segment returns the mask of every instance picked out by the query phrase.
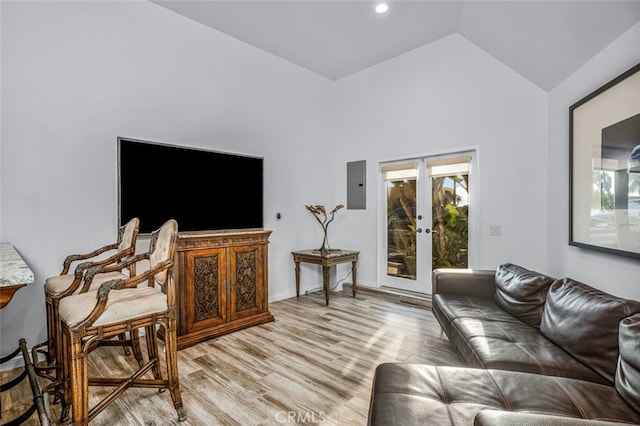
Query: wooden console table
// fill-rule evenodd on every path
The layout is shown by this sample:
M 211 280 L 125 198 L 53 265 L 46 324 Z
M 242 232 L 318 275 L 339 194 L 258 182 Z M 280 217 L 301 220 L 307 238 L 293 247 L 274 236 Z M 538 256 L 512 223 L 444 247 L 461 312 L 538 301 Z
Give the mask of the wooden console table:
M 300 263 L 302 262 L 321 265 L 323 274 L 323 284 L 327 307 L 329 304 L 329 293 L 330 269 L 333 265 L 350 262 L 352 263 L 352 277 L 353 281 L 352 290 L 353 297 L 356 297 L 356 282 L 357 264 L 359 251 L 347 250 L 331 250 L 323 254 L 318 250 L 304 250 L 300 251 L 293 251 L 292 253 L 295 266 L 296 288 L 296 296 L 299 297 L 300 285 Z
M 12 244 L 6 243 L 0 243 L 0 309 L 5 307 L 9 303 L 16 291 L 25 286 L 34 282 L 34 277 L 33 273 Z

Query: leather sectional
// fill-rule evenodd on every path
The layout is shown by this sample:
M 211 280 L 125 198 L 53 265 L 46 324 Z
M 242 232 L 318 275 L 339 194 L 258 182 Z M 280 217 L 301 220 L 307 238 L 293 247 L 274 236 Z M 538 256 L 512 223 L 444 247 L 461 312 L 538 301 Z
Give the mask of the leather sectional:
M 402 363 L 385 363 L 378 366 L 375 373 L 369 411 L 368 425 L 497 425 L 583 425 L 640 424 L 640 302 L 616 297 L 571 279 L 557 279 L 511 264 L 504 264 L 494 271 L 436 270 L 433 275 L 433 313 L 460 356 L 469 364 L 468 368 Z

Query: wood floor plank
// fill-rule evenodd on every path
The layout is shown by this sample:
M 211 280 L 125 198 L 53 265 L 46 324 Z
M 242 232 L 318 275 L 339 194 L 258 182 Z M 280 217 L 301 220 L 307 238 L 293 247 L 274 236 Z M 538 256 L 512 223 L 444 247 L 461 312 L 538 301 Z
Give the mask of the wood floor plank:
M 404 304 L 368 293 L 352 298 L 350 292 L 332 292 L 329 306 L 325 306 L 323 293 L 319 292 L 271 303 L 270 308 L 275 321 L 224 335 L 179 351 L 178 360 L 182 396 L 188 419 L 179 424 L 168 392 L 161 393 L 153 389 L 130 389 L 99 414 L 91 424 L 100 426 L 125 425 L 157 426 L 164 425 L 203 426 L 228 425 L 251 426 L 314 424 L 326 426 L 365 425 L 374 370 L 381 362 L 418 362 L 443 365 L 463 365 L 440 328 L 428 307 Z M 135 367 L 135 358 L 123 354 L 122 347 L 100 348 L 90 355 L 90 375 L 107 375 L 118 369 Z M 14 410 L 29 402 L 28 388 L 2 396 L 2 423 L 10 419 Z M 91 387 L 90 404 L 95 404 L 109 389 Z M 58 419 L 60 405 L 51 405 L 52 419 Z M 3 382 L 11 372 L 2 372 L 0 378 Z M 27 424 L 38 425 L 33 416 Z

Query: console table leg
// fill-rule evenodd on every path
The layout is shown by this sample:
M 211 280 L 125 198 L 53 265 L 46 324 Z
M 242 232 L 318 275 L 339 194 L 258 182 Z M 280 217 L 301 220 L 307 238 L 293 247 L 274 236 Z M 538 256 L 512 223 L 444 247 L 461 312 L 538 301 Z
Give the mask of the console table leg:
M 352 264 L 352 276 L 353 280 L 352 287 L 352 296 L 355 297 L 356 297 L 356 284 L 357 278 L 356 280 L 357 270 L 357 265 L 356 267 L 357 261 L 353 261 Z
M 300 262 L 295 262 L 295 273 L 296 291 L 296 295 L 297 299 L 299 297 L 300 285 Z
M 326 304 L 328 307 L 329 303 L 329 291 L 330 271 L 330 267 L 326 266 L 323 266 L 323 285 L 325 293 Z

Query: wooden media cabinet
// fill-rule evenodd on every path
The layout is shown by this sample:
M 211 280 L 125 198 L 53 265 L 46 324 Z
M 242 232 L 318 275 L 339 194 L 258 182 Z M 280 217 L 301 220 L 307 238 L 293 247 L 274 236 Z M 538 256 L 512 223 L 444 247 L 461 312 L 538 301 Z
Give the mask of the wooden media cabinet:
M 259 229 L 179 233 L 174 270 L 174 277 L 176 281 L 177 305 L 178 349 L 182 349 L 211 338 L 254 325 L 270 322 L 274 320 L 268 309 L 268 240 L 272 231 Z

